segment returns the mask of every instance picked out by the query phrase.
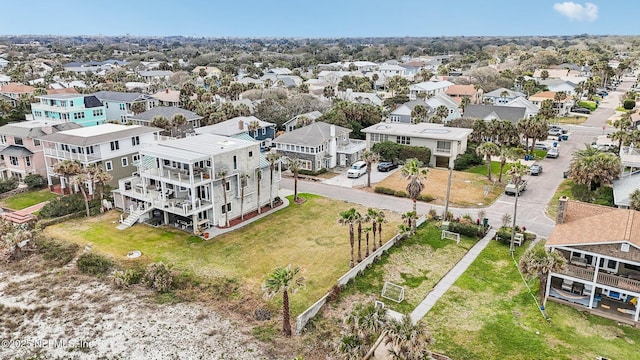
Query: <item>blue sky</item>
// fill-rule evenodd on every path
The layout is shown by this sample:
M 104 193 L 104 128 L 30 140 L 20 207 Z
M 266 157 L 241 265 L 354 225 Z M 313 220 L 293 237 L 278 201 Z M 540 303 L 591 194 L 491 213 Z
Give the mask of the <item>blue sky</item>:
M 3 15 L 0 24 L 0 34 L 113 35 L 161 36 L 174 35 L 216 37 L 362 37 L 395 36 L 560 35 L 590 34 L 595 35 L 636 35 L 640 33 L 635 18 L 640 12 L 640 1 L 626 0 L 557 1 L 533 0 L 444 1 L 440 0 L 241 0 L 232 1 L 224 0 L 108 0 L 104 1 L 86 0 L 20 0 L 3 2 L 1 7 Z

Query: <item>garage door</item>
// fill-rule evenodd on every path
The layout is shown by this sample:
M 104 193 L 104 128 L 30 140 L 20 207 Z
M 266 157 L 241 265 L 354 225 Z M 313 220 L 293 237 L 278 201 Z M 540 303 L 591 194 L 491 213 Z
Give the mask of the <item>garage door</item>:
M 440 156 L 436 156 L 436 167 L 444 168 L 448 168 L 449 166 L 449 157 Z

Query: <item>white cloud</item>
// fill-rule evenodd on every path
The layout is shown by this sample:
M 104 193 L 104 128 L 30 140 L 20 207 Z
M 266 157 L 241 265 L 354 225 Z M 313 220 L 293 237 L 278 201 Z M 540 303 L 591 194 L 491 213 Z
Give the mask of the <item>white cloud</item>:
M 592 3 L 585 3 L 584 5 L 577 3 L 569 1 L 570 2 L 556 3 L 553 6 L 554 10 L 571 20 L 584 21 L 588 21 L 590 22 L 595 21 L 598 17 L 598 6 Z

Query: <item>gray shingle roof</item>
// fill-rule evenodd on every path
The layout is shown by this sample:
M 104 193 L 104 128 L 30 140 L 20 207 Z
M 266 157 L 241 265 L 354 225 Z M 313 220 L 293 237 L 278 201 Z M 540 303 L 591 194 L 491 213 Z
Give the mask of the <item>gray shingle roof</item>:
M 312 146 L 318 146 L 329 140 L 331 138 L 330 133 L 331 124 L 323 122 L 314 122 L 311 124 L 283 134 L 273 140 L 274 142 L 279 143 Z M 352 130 L 339 126 L 335 126 L 336 138 L 346 133 L 350 133 Z
M 131 120 L 148 121 L 150 122 L 155 116 L 163 116 L 170 120 L 175 114 L 183 114 L 188 121 L 202 119 L 202 117 L 188 110 L 177 107 L 159 106 L 151 109 L 144 112 L 130 117 Z
M 465 107 L 463 117 L 470 119 L 485 119 L 493 113 L 498 120 L 508 120 L 512 122 L 517 122 L 525 117 L 525 113 L 526 109 L 523 107 L 499 106 L 489 105 L 482 105 L 470 104 Z
M 261 120 L 254 116 L 239 116 L 216 124 L 205 126 L 195 129 L 198 134 L 208 133 L 220 135 L 229 136 L 248 132 L 250 125 L 253 121 L 257 121 L 260 129 L 265 128 L 276 125 L 275 124 Z M 242 122 L 242 130 L 239 126 L 239 122 Z
M 51 121 L 33 120 L 35 121 L 30 121 L 15 123 L 11 123 L 0 127 L 0 134 L 23 138 L 34 138 L 46 135 L 42 128 L 51 126 L 53 132 L 68 130 L 79 128 L 83 126 L 70 122 L 60 122 L 56 124 L 51 124 Z
M 101 100 L 129 102 L 132 102 L 151 99 L 153 99 L 149 96 L 144 94 L 138 93 L 133 93 L 110 91 L 100 91 L 93 94 L 91 94 Z
M 137 125 L 128 126 L 117 124 L 104 124 L 91 127 L 83 127 L 79 129 L 64 131 L 40 137 L 41 141 L 45 141 L 59 143 L 78 146 L 86 146 L 95 145 L 140 135 L 150 133 L 158 132 L 162 129 L 157 128 Z
M 7 146 L 7 147 L 0 151 L 0 155 L 21 157 L 33 155 L 33 152 L 24 147 L 20 146 L 12 145 Z

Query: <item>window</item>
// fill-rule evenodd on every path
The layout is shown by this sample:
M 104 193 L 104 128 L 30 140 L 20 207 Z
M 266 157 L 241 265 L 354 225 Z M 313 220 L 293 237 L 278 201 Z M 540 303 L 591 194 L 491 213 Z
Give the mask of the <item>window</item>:
M 128 159 L 127 157 L 123 157 L 122 159 L 121 157 L 121 161 L 122 167 L 127 167 L 128 165 Z
M 72 107 L 74 106 L 74 101 L 72 100 L 69 101 L 69 106 Z
M 31 166 L 31 159 L 30 157 L 27 157 L 25 158 L 26 166 Z
M 230 182 L 228 181 L 226 181 L 225 188 L 226 186 L 226 191 L 230 191 Z
M 371 141 L 374 143 L 385 141 L 388 141 L 388 136 L 387 134 L 383 134 L 371 133 Z
M 606 270 L 615 271 L 617 270 L 617 261 L 614 260 L 610 260 L 601 258 L 600 261 L 600 267 Z
M 111 149 L 112 151 L 119 150 L 119 141 L 117 140 L 110 142 Z
M 234 155 L 233 158 L 233 168 L 234 170 L 237 169 L 237 156 Z
M 436 151 L 442 153 L 450 153 L 451 151 L 451 142 L 449 141 L 437 141 Z
M 231 203 L 229 203 L 225 205 L 222 205 L 221 210 L 222 208 L 222 213 L 225 214 L 223 213 L 231 212 Z
M 625 252 L 629 252 L 630 246 L 628 243 L 622 243 L 621 247 L 621 251 Z
M 95 117 L 102 116 L 103 114 L 103 110 L 101 109 L 96 109 L 98 110 L 93 110 L 93 116 Z
M 122 110 L 126 110 L 126 105 L 124 104 L 119 104 L 119 109 Z
M 253 155 L 253 151 L 249 151 L 249 157 L 252 157 Z
M 126 123 L 127 121 L 127 116 L 125 115 L 121 115 L 120 118 L 120 122 L 122 123 Z
M 18 158 L 14 156 L 9 156 L 10 162 L 11 165 L 14 166 L 18 166 L 19 162 L 18 163 Z
M 396 142 L 399 144 L 406 145 L 410 145 L 410 137 L 404 136 L 397 136 L 396 138 Z
M 266 135 L 266 128 L 263 128 L 261 129 L 262 135 Z
M 140 160 L 140 156 L 139 154 L 135 154 L 133 155 L 132 156 L 132 162 L 136 162 Z
M 90 146 L 85 148 L 85 153 L 88 154 L 92 154 L 94 153 L 94 149 L 93 146 Z
M 105 161 L 105 167 L 106 171 L 111 171 L 113 170 L 113 166 L 111 161 L 107 161 L 106 163 Z
M 135 146 L 140 145 L 140 140 L 139 136 L 136 136 L 131 138 L 132 142 L 132 146 Z
M 5 144 L 7 143 L 6 136 L 4 135 L 0 135 L 0 143 Z
M 105 108 L 109 109 L 107 108 L 109 108 L 109 103 L 107 102 L 105 102 Z
M 33 139 L 33 142 L 34 146 L 40 146 L 41 144 L 40 140 L 37 139 Z
M 23 145 L 23 141 L 22 138 L 16 137 L 14 139 L 14 143 L 17 145 Z
M 73 113 L 74 119 L 78 120 L 79 119 L 84 119 L 85 117 L 85 116 L 84 112 L 78 112 L 80 113 L 74 113 L 74 115 Z

